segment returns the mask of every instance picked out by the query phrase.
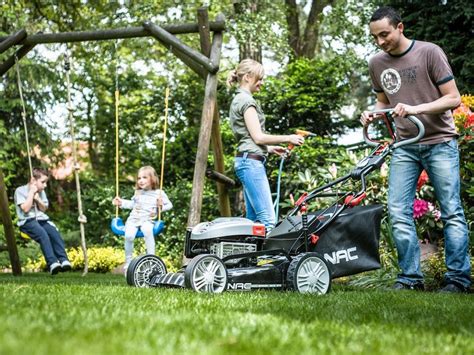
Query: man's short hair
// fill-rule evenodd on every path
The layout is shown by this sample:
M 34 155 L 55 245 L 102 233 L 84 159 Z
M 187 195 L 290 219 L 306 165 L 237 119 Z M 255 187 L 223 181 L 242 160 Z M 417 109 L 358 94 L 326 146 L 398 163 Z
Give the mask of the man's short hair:
M 397 27 L 400 22 L 402 22 L 402 20 L 400 15 L 394 8 L 387 6 L 383 6 L 385 7 L 381 7 L 375 11 L 370 19 L 370 22 L 378 21 L 384 19 L 382 18 L 386 18 L 390 21 L 389 22 L 393 27 Z
M 42 177 L 40 176 L 45 176 L 49 178 L 49 173 L 46 169 L 35 167 L 37 168 L 33 168 L 32 174 L 35 179 L 38 179 Z

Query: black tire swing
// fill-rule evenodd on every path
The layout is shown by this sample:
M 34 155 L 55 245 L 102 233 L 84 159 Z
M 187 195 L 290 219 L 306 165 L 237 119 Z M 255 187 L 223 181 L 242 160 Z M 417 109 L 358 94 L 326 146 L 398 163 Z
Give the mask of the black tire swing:
M 115 172 L 116 192 L 116 196 L 119 196 L 119 100 L 118 73 L 118 69 L 116 64 L 115 83 L 115 157 Z M 167 126 L 168 112 L 168 107 L 169 89 L 167 86 L 165 93 L 165 112 L 164 119 L 163 138 L 162 155 L 160 179 L 160 190 L 162 191 L 163 187 L 164 165 Z M 110 224 L 111 229 L 115 235 L 125 236 L 125 225 L 121 217 L 119 217 L 119 207 L 117 205 L 116 207 L 115 215 Z M 153 228 L 153 235 L 156 236 L 164 230 L 166 224 L 161 219 L 161 207 L 158 205 L 158 215 Z M 137 238 L 142 238 L 145 236 L 139 227 L 135 236 Z

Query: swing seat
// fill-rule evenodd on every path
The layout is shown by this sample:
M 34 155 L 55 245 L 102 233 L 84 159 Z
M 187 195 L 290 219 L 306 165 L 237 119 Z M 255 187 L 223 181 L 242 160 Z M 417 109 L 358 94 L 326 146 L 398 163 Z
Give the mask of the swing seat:
M 125 225 L 123 221 L 120 217 L 116 217 L 112 219 L 111 224 L 110 226 L 114 234 L 122 236 L 126 235 L 125 234 Z M 153 235 L 155 236 L 161 233 L 164 229 L 165 225 L 163 221 L 155 221 L 153 229 Z M 143 233 L 139 228 L 135 236 L 136 238 L 140 238 L 144 237 Z
M 20 236 L 23 240 L 27 241 L 31 240 L 31 237 L 27 234 L 23 232 L 20 231 Z

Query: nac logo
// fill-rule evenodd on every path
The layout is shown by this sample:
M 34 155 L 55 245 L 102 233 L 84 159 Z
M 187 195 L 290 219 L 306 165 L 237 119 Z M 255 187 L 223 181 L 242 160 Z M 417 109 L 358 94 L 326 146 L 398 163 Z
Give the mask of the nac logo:
M 250 283 L 229 283 L 228 286 L 228 290 L 237 290 L 250 291 L 251 289 L 252 284 Z
M 352 248 L 345 249 L 333 252 L 330 254 L 326 253 L 324 254 L 324 258 L 329 262 L 333 264 L 338 264 L 342 262 L 343 260 L 347 262 L 358 259 L 358 255 L 355 254 L 355 253 L 357 249 L 356 247 L 352 247 Z

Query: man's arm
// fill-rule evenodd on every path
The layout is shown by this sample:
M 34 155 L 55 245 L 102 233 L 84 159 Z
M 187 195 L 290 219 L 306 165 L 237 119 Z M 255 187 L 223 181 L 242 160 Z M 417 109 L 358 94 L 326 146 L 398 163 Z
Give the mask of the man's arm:
M 437 114 L 442 113 L 448 110 L 455 108 L 460 105 L 461 101 L 461 97 L 456 85 L 455 80 L 453 79 L 439 86 L 440 91 L 442 96 L 438 99 L 434 101 L 413 106 L 401 103 L 397 104 L 394 109 L 394 113 L 398 116 L 403 117 L 407 115 L 428 114 Z

